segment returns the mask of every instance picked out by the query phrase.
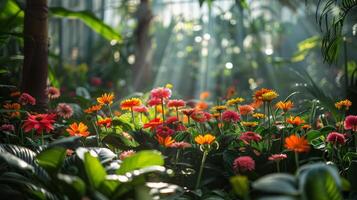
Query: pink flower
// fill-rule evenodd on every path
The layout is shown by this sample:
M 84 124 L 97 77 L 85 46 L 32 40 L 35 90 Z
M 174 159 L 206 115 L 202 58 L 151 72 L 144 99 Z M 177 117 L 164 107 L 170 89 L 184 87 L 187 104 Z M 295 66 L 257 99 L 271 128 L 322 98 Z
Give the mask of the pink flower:
M 187 129 L 184 125 L 180 124 L 178 124 L 176 128 L 176 131 L 186 131 Z
M 22 93 L 20 97 L 19 98 L 19 102 L 23 105 L 28 105 L 26 104 L 35 105 L 36 103 L 36 99 L 29 94 L 27 93 Z
M 133 107 L 133 111 L 136 112 L 140 113 L 144 113 L 148 112 L 148 108 L 146 106 L 142 105 L 143 106 L 137 106 Z
M 49 99 L 56 99 L 60 97 L 60 90 L 54 87 L 49 87 L 47 90 L 47 92 Z
M 326 140 L 326 141 L 335 145 L 338 144 L 342 145 L 345 144 L 346 140 L 344 135 L 340 133 L 336 132 L 330 132 L 327 137 Z
M 176 107 L 176 108 L 180 107 L 184 107 L 186 105 L 185 101 L 181 100 L 173 99 L 175 100 L 169 100 L 167 106 L 170 107 Z
M 255 161 L 249 156 L 243 156 L 236 158 L 233 163 L 233 169 L 242 172 L 249 171 L 253 171 L 255 168 Z
M 287 158 L 287 155 L 285 154 L 275 154 L 271 155 L 268 159 L 268 160 L 275 161 L 279 162 L 279 161 Z
M 167 118 L 165 122 L 167 124 L 175 124 L 173 123 L 178 122 L 178 120 L 176 116 L 172 116 L 168 118 Z
M 39 134 L 44 131 L 45 131 L 48 133 L 53 130 L 54 130 L 53 123 L 54 125 L 56 115 L 54 114 L 38 114 L 34 115 L 29 115 L 27 119 L 25 120 L 23 125 L 22 128 L 24 128 L 24 132 L 29 132 L 34 129 Z
M 175 132 L 175 131 L 171 129 L 167 126 L 163 125 L 159 125 L 161 126 L 158 126 L 156 130 L 156 134 L 160 136 L 161 137 L 165 138 L 174 134 Z
M 122 160 L 128 157 L 133 156 L 136 152 L 132 150 L 126 150 L 128 151 L 124 151 L 120 153 L 119 158 Z
M 201 123 L 203 123 L 211 119 L 211 114 L 203 111 L 195 111 L 189 116 L 195 121 Z
M 15 131 L 15 129 L 14 125 L 10 124 L 3 124 L 2 126 L 1 124 L 0 131 L 13 132 Z
M 91 85 L 96 86 L 100 86 L 102 83 L 102 81 L 100 77 L 91 77 L 90 80 Z
M 73 110 L 71 106 L 65 103 L 60 103 L 57 105 L 56 112 L 58 116 L 59 114 L 59 116 L 67 119 L 71 117 L 73 114 Z
M 236 122 L 240 120 L 240 116 L 237 112 L 229 110 L 227 110 L 223 112 L 222 115 L 222 120 L 228 122 Z
M 188 148 L 190 148 L 192 145 L 189 143 L 183 141 L 181 142 L 174 142 L 174 143 L 170 145 L 170 147 L 175 148 L 183 149 Z
M 242 134 L 239 139 L 246 143 L 250 143 L 252 141 L 258 142 L 263 138 L 258 134 L 257 133 L 250 131 L 249 131 L 242 133 Z
M 157 88 L 156 88 L 152 90 L 151 91 L 151 98 L 166 99 L 170 98 L 172 93 L 170 89 L 169 88 L 159 87 Z
M 357 115 L 350 115 L 346 117 L 344 124 L 344 128 L 347 130 L 351 130 L 355 132 L 357 131 Z
M 151 107 L 159 105 L 161 105 L 161 101 L 162 103 L 161 99 L 157 98 L 152 98 L 148 100 L 147 105 Z
M 181 112 L 185 115 L 189 117 L 190 117 L 193 112 L 195 112 L 195 109 L 191 108 L 187 108 L 189 109 L 182 109 Z

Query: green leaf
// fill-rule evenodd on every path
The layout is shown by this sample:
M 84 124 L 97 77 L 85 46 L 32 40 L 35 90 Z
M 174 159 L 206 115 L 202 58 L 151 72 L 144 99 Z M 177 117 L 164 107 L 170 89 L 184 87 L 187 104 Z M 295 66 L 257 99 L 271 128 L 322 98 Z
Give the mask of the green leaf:
M 57 178 L 61 181 L 63 185 L 67 195 L 72 199 L 81 199 L 85 193 L 86 191 L 86 186 L 82 179 L 81 179 L 78 177 L 59 173 L 58 175 L 57 173 Z
M 37 163 L 47 171 L 52 173 L 58 171 L 59 168 L 61 167 L 66 154 L 66 149 L 61 147 L 52 147 L 54 148 L 47 149 L 43 151 L 39 154 L 36 156 L 37 162 Z
M 96 189 L 99 189 L 107 174 L 104 168 L 96 157 L 92 156 L 89 152 L 85 152 L 84 155 L 84 166 L 88 180 L 89 180 L 91 186 Z
M 320 131 L 316 130 L 311 130 L 306 133 L 307 136 L 307 140 L 310 142 L 315 139 L 323 135 L 322 134 Z
M 52 16 L 55 17 L 61 18 L 78 19 L 82 21 L 84 23 L 94 31 L 101 35 L 104 38 L 110 41 L 113 40 L 120 42 L 122 41 L 122 36 L 118 33 L 112 28 L 106 24 L 98 18 L 91 12 L 87 11 L 73 11 L 60 7 L 51 7 L 50 10 Z
M 233 190 L 235 193 L 237 195 L 243 198 L 246 198 L 249 193 L 249 182 L 247 177 L 245 176 L 235 176 L 230 178 L 230 182 L 232 186 Z
M 117 169 L 117 174 L 121 175 L 134 170 L 139 169 L 150 166 L 162 166 L 164 163 L 164 159 L 160 152 L 151 150 L 144 150 L 146 151 L 141 151 L 133 155 L 124 159 L 122 164 L 118 170 Z
M 276 173 L 278 174 L 273 174 L 267 175 L 261 178 L 256 181 L 252 185 L 254 189 L 262 192 L 271 193 L 281 194 L 286 195 L 290 195 L 294 196 L 299 194 L 299 191 L 298 191 L 295 177 L 291 175 L 282 173 Z
M 1 152 L 0 155 L 0 159 L 2 162 L 6 162 L 10 167 L 13 167 L 21 170 L 30 171 L 32 174 L 35 171 L 33 167 L 26 162 L 19 158 L 7 152 Z

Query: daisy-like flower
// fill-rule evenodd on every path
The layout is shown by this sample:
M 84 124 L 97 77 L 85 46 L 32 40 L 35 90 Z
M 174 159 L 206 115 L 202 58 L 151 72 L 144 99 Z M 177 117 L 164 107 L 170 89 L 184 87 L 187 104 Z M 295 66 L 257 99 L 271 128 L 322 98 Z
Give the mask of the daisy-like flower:
M 311 125 L 307 124 L 304 124 L 301 128 L 305 130 L 307 130 L 312 128 Z
M 355 132 L 357 132 L 357 115 L 350 115 L 346 117 L 344 122 L 344 126 L 345 130 L 351 130 Z
M 20 110 L 21 106 L 19 103 L 7 103 L 3 105 L 3 108 L 9 110 L 14 110 L 13 112 L 9 112 L 8 114 L 10 117 L 11 118 L 15 118 L 20 116 L 20 112 L 17 111 Z
M 253 98 L 255 103 L 259 103 L 263 101 L 263 94 L 265 94 L 269 92 L 273 92 L 273 90 L 265 88 L 261 88 L 263 89 L 258 90 L 254 93 Z
M 181 100 L 173 99 L 175 100 L 169 100 L 167 106 L 171 108 L 174 107 L 176 108 L 183 107 L 186 105 L 185 101 Z
M 257 119 L 262 119 L 266 118 L 266 115 L 262 113 L 253 113 L 252 116 L 253 117 Z
M 109 128 L 110 127 L 112 123 L 112 119 L 107 117 L 105 118 L 100 119 L 97 121 L 97 125 L 99 126 L 103 126 Z
M 349 107 L 352 106 L 352 102 L 350 100 L 346 99 L 345 100 L 341 100 L 341 101 L 335 103 L 335 107 L 339 110 L 343 109 L 345 110 L 349 110 Z
M 201 123 L 203 123 L 209 121 L 211 117 L 211 114 L 203 111 L 196 111 L 192 113 L 190 117 L 195 121 Z
M 295 117 L 291 116 L 287 119 L 286 118 L 286 122 L 290 124 L 295 126 L 299 126 L 304 123 L 306 122 L 298 116 Z
M 57 115 L 66 119 L 71 117 L 73 114 L 73 110 L 71 106 L 65 103 L 59 103 L 56 108 L 56 113 Z
M 239 104 L 240 103 L 244 102 L 245 101 L 244 98 L 238 97 L 237 98 L 231 99 L 226 102 L 226 105 L 229 106 L 235 106 Z
M 175 116 L 170 116 L 172 117 L 168 117 L 165 122 L 165 124 L 174 124 L 179 121 L 177 117 Z
M 102 109 L 102 105 L 98 104 L 99 105 L 94 105 L 84 110 L 84 112 L 88 114 L 95 113 Z
M 81 122 L 78 125 L 75 121 L 74 123 L 68 126 L 70 127 L 65 130 L 72 136 L 78 136 L 85 137 L 89 136 L 90 133 L 88 132 L 88 128 L 85 124 Z
M 152 90 L 151 91 L 151 98 L 165 99 L 169 99 L 170 98 L 172 93 L 170 89 L 168 88 L 163 87 L 160 87 L 156 88 Z
M 171 136 L 163 137 L 162 137 L 158 135 L 156 135 L 156 139 L 160 145 L 163 145 L 165 147 L 171 147 L 171 145 L 176 141 L 174 140 L 173 140 Z
M 240 120 L 240 116 L 237 112 L 229 110 L 225 111 L 222 114 L 222 120 L 228 122 L 236 122 Z
M 191 115 L 195 110 L 196 109 L 190 108 L 188 109 L 182 109 L 181 112 L 188 117 L 192 116 Z
M 242 134 L 239 139 L 246 143 L 249 143 L 253 141 L 255 142 L 259 142 L 262 138 L 259 134 L 256 133 L 251 131 L 249 131 L 242 133 Z
M 142 113 L 147 113 L 148 112 L 148 108 L 146 106 L 142 105 L 141 106 L 137 106 L 133 107 L 133 111 L 135 112 Z
M 311 149 L 310 148 L 308 141 L 303 137 L 300 137 L 294 134 L 286 138 L 285 139 L 285 145 L 284 145 L 288 150 L 293 151 L 298 153 L 307 152 Z
M 113 102 L 114 98 L 114 94 L 112 93 L 104 93 L 102 96 L 97 98 L 97 102 L 101 105 L 111 105 Z
M 228 108 L 226 106 L 222 105 L 217 105 L 219 106 L 215 106 L 210 109 L 215 112 L 220 112 L 220 113 L 226 110 Z
M 36 99 L 29 94 L 27 93 L 22 93 L 20 97 L 19 98 L 19 102 L 23 105 L 28 105 L 26 104 L 35 105 L 36 103 Z
M 293 108 L 294 105 L 292 101 L 288 100 L 290 101 L 282 102 L 284 101 L 278 101 L 280 102 L 276 103 L 275 107 L 278 109 L 283 110 L 281 111 L 285 112 L 289 111 L 292 107 Z
M 327 137 L 326 140 L 328 142 L 333 144 L 334 145 L 344 145 L 346 142 L 345 136 L 343 134 L 336 132 L 330 132 Z
M 134 106 L 135 107 L 140 106 L 142 103 L 140 99 L 136 98 L 132 98 L 128 99 L 121 101 L 120 106 L 122 110 L 132 110 Z
M 196 139 L 194 139 L 197 144 L 204 145 L 209 145 L 213 143 L 215 141 L 216 137 L 208 133 L 208 134 L 203 135 L 199 135 L 194 138 Z
M 220 113 L 212 113 L 211 116 L 217 120 L 219 120 L 219 119 L 221 115 Z
M 24 130 L 24 132 L 31 132 L 29 131 L 34 130 L 39 134 L 40 134 L 44 131 L 48 133 L 53 130 L 54 130 L 53 124 L 55 123 L 55 119 L 56 115 L 54 114 L 41 114 L 31 115 L 31 113 L 25 121 L 22 127 Z
M 287 155 L 285 154 L 275 154 L 271 155 L 268 159 L 268 160 L 275 161 L 277 162 L 287 158 Z
M 0 126 L 0 131 L 10 132 L 14 132 L 15 130 L 15 129 L 14 125 L 10 124 L 4 124 Z
M 255 109 L 251 106 L 249 105 L 242 105 L 238 107 L 239 109 L 240 114 L 243 115 L 247 115 L 252 114 Z
M 147 123 L 146 122 L 143 126 L 144 129 L 149 128 L 150 128 L 150 131 L 152 131 L 157 127 L 163 123 L 163 122 L 160 118 L 156 118 L 152 120 Z
M 172 143 L 170 147 L 174 148 L 183 149 L 192 147 L 193 146 L 189 143 L 183 141 L 181 142 L 176 142 Z
M 202 101 L 198 102 L 197 102 L 195 106 L 196 111 L 197 110 L 201 110 L 202 111 L 207 109 L 208 108 L 208 104 L 206 102 Z
M 237 158 L 236 158 L 233 163 L 233 169 L 240 172 L 253 171 L 255 168 L 255 161 L 249 156 L 242 156 Z
M 52 100 L 52 99 L 56 99 L 60 97 L 61 94 L 59 89 L 54 87 L 49 87 L 47 90 L 47 92 L 48 98 Z
M 201 92 L 200 95 L 200 100 L 204 100 L 208 98 L 209 98 L 210 94 L 210 92 L 208 91 L 203 91 L 205 92 Z
M 152 98 L 147 101 L 147 105 L 151 107 L 161 105 L 161 101 L 162 103 L 161 99 L 157 98 Z
M 250 122 L 246 121 L 242 121 L 241 123 L 243 126 L 252 128 L 257 126 L 258 124 L 258 122 L 253 122 L 255 121 Z
M 270 102 L 278 97 L 278 94 L 274 91 L 269 91 L 269 92 L 262 94 L 262 100 L 268 102 Z
M 128 151 L 124 151 L 120 153 L 119 158 L 121 160 L 123 160 L 128 157 L 133 156 L 136 152 L 133 150 L 126 150 Z
M 12 97 L 18 97 L 22 94 L 21 93 L 20 91 L 13 91 L 15 92 L 11 92 L 10 95 Z
M 165 137 L 173 135 L 176 132 L 170 128 L 169 127 L 164 125 L 161 125 L 157 127 L 156 130 L 156 135 L 157 135 L 161 137 Z

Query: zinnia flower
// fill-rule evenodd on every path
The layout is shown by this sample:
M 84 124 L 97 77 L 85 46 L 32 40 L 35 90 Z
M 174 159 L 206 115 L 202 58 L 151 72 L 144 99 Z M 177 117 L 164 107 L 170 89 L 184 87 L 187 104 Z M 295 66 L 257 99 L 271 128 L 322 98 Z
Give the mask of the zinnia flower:
M 56 114 L 60 116 L 61 117 L 66 118 L 70 118 L 73 114 L 73 110 L 71 106 L 65 103 L 59 103 L 57 106 L 56 110 Z
M 21 106 L 20 104 L 16 103 L 5 103 L 7 104 L 3 105 L 4 108 L 8 110 L 13 110 L 15 111 L 11 112 L 8 113 L 11 118 L 19 117 L 20 116 L 20 112 L 17 111 L 20 110 Z
M 97 98 L 97 102 L 101 105 L 111 105 L 113 102 L 114 98 L 114 94 L 112 93 L 104 93 L 102 96 Z
M 278 94 L 274 91 L 269 91 L 269 92 L 262 94 L 262 100 L 265 101 L 269 102 L 273 100 L 278 97 Z
M 174 123 L 179 121 L 177 117 L 176 116 L 172 116 L 168 118 L 167 118 L 165 122 L 167 124 L 174 124 Z
M 162 103 L 161 99 L 157 98 L 152 98 L 148 100 L 147 105 L 151 107 L 154 106 L 161 105 L 161 101 Z
M 152 131 L 157 127 L 163 123 L 161 119 L 160 118 L 156 118 L 152 120 L 147 123 L 146 122 L 143 126 L 144 129 L 149 128 L 150 128 L 150 131 Z
M 283 110 L 283 112 L 286 112 L 290 110 L 294 105 L 290 100 L 289 101 L 283 102 L 284 101 L 280 101 L 274 106 L 278 109 Z
M 285 146 L 288 150 L 300 153 L 303 152 L 308 152 L 310 149 L 310 147 L 307 140 L 303 137 L 300 137 L 296 135 L 292 135 L 286 138 L 285 139 Z
M 171 136 L 163 137 L 162 137 L 158 135 L 156 135 L 156 140 L 157 138 L 158 143 L 166 147 L 171 147 L 171 145 L 176 141 L 174 140 L 173 140 Z
M 152 90 L 151 91 L 151 98 L 165 99 L 169 99 L 171 96 L 171 90 L 169 88 L 159 87 L 157 88 L 156 88 Z
M 148 108 L 146 106 L 142 105 L 143 106 L 137 106 L 133 107 L 133 111 L 136 112 L 140 113 L 144 113 L 148 112 Z
M 121 160 L 123 160 L 128 157 L 133 156 L 136 152 L 133 150 L 126 150 L 128 151 L 124 151 L 120 153 L 119 158 Z
M 192 145 L 189 143 L 183 141 L 181 142 L 176 142 L 172 143 L 170 147 L 175 148 L 181 149 L 190 148 Z
M 74 123 L 68 126 L 70 127 L 65 130 L 72 136 L 76 136 L 87 137 L 90 133 L 88 132 L 88 128 L 85 124 L 81 122 L 78 125 L 75 121 Z
M 161 137 L 165 137 L 173 135 L 175 132 L 175 131 L 171 129 L 167 126 L 163 125 L 159 125 L 161 126 L 158 126 L 156 130 L 156 134 Z
M 275 154 L 271 155 L 268 159 L 269 160 L 278 162 L 282 160 L 287 158 L 287 155 L 285 154 Z
M 236 122 L 240 120 L 240 116 L 237 112 L 229 110 L 225 111 L 222 114 L 222 120 L 228 122 Z
M 239 139 L 245 142 L 245 143 L 249 143 L 253 141 L 255 142 L 259 142 L 262 138 L 259 134 L 256 133 L 251 131 L 249 131 L 242 133 L 242 134 Z
M 255 168 L 255 161 L 249 156 L 242 156 L 237 158 L 236 158 L 233 163 L 233 169 L 237 171 L 244 172 L 249 171 L 253 171 Z
M 252 106 L 248 105 L 242 105 L 240 106 L 239 107 L 239 111 L 241 115 L 248 115 L 253 113 L 254 109 Z
M 110 127 L 112 123 L 112 119 L 107 117 L 108 118 L 103 118 L 98 120 L 97 123 L 98 126 L 104 126 L 108 128 Z
M 231 99 L 226 102 L 226 105 L 229 106 L 234 106 L 238 104 L 243 102 L 245 100 L 243 98 L 237 97 L 238 98 Z
M 26 104 L 35 105 L 36 103 L 36 99 L 29 94 L 27 93 L 22 93 L 20 97 L 19 98 L 19 102 L 23 105 L 28 105 Z
M 48 133 L 54 129 L 53 125 L 55 121 L 55 114 L 41 114 L 31 115 L 31 113 L 25 121 L 22 127 L 24 130 L 24 132 L 29 132 L 34 129 L 38 134 L 42 133 L 44 131 Z
M 266 117 L 265 114 L 261 113 L 253 113 L 252 116 L 253 117 L 257 119 L 264 119 Z
M 2 126 L 1 124 L 0 131 L 10 132 L 14 132 L 15 130 L 15 129 L 14 125 L 10 124 L 3 124 Z
M 330 132 L 327 137 L 326 140 L 326 141 L 335 145 L 339 144 L 341 145 L 345 144 L 346 140 L 344 135 L 340 133 L 336 132 Z
M 349 110 L 349 107 L 352 106 L 352 102 L 350 100 L 346 99 L 341 101 L 340 101 L 336 103 L 335 102 L 335 107 L 339 110 L 343 109 L 345 110 Z
M 196 111 L 192 113 L 190 117 L 195 121 L 201 123 L 203 123 L 209 120 L 210 120 L 211 116 L 212 115 L 208 113 L 203 111 Z
M 97 112 L 102 109 L 102 105 L 98 104 L 99 105 L 94 105 L 84 110 L 84 112 L 90 114 L 96 112 Z
M 350 115 L 345 118 L 344 126 L 345 130 L 351 130 L 355 132 L 357 131 L 357 115 Z
M 203 91 L 205 92 L 201 92 L 200 95 L 200 100 L 204 100 L 208 98 L 210 96 L 210 92 L 208 91 Z
M 189 109 L 182 109 L 181 112 L 188 117 L 192 116 L 190 115 L 196 110 L 191 108 Z
M 255 103 L 258 103 L 263 101 L 263 94 L 265 94 L 269 92 L 271 92 L 274 90 L 263 88 L 259 90 L 258 90 L 254 93 L 253 98 Z
M 121 101 L 120 106 L 122 110 L 132 110 L 134 106 L 135 107 L 140 106 L 142 103 L 140 99 L 136 98 L 132 98 L 128 99 Z
M 306 122 L 298 116 L 294 117 L 292 116 L 285 121 L 290 124 L 295 126 L 299 126 L 304 123 Z
M 212 110 L 216 112 L 222 112 L 228 108 L 225 106 L 219 105 L 221 106 L 216 106 L 212 107 Z
M 258 122 L 253 122 L 255 121 L 252 122 L 242 121 L 241 124 L 246 127 L 256 127 L 258 124 Z
M 202 111 L 207 109 L 208 108 L 208 104 L 206 102 L 202 101 L 201 101 L 197 103 L 196 102 L 195 109 L 197 110 L 201 110 Z
M 169 100 L 167 106 L 169 107 L 173 107 L 177 108 L 180 107 L 184 107 L 186 105 L 185 101 L 181 100 L 173 99 L 175 100 Z
M 196 136 L 195 138 L 195 142 L 198 144 L 202 145 L 206 144 L 208 145 L 212 144 L 215 140 L 216 139 L 215 136 L 214 136 L 210 134 L 205 134 L 204 136 L 200 135 Z
M 49 87 L 47 90 L 48 98 L 51 99 L 55 99 L 59 98 L 61 94 L 59 89 L 54 87 Z

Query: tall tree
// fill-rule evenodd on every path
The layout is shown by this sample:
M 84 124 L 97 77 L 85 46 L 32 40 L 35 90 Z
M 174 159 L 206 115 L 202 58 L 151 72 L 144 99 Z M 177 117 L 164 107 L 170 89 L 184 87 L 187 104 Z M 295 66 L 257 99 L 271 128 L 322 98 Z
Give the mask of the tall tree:
M 48 4 L 47 0 L 26 0 L 25 16 L 24 23 L 24 59 L 22 77 L 21 87 L 22 91 L 30 94 L 37 99 L 37 108 L 41 110 L 46 108 L 48 100 L 46 92 L 47 79 L 48 75 Z

